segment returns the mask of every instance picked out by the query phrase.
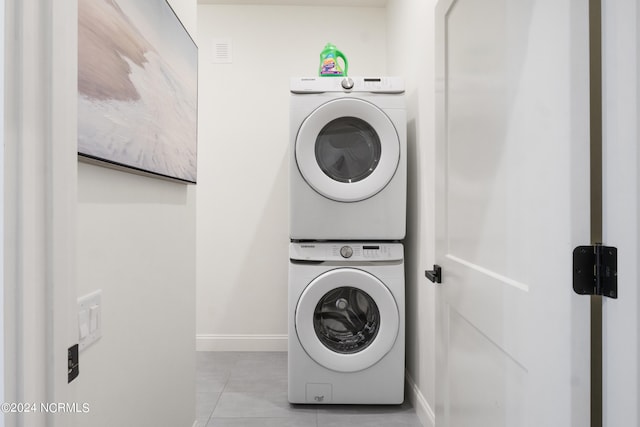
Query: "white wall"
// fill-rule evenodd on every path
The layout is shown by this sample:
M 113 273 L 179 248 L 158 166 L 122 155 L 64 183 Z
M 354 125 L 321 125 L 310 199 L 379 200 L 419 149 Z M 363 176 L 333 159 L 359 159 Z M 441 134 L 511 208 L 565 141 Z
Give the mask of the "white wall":
M 435 106 L 434 91 L 434 16 L 435 0 L 389 0 L 387 5 L 389 73 L 405 76 L 407 86 L 408 130 L 408 200 L 407 237 L 405 241 L 406 263 L 407 317 L 407 354 L 406 359 L 410 390 L 409 395 L 423 424 L 427 426 L 434 426 L 435 396 L 435 286 L 425 278 L 424 271 L 432 267 L 435 257 L 435 213 L 434 208 L 435 170 L 434 110 Z
M 199 350 L 286 350 L 287 319 L 288 211 L 289 80 L 291 76 L 317 75 L 319 53 L 327 42 L 335 43 L 349 59 L 349 75 L 386 75 L 386 13 L 384 8 L 222 5 L 199 5 L 198 12 L 200 50 L 199 125 L 199 172 L 197 222 L 198 235 L 197 240 L 197 345 Z M 232 64 L 212 64 L 213 38 L 229 37 L 232 41 Z
M 78 415 L 78 425 L 105 426 L 125 425 L 148 426 L 191 426 L 195 419 L 195 257 L 196 237 L 195 226 L 196 208 L 195 187 L 127 173 L 87 164 L 79 163 L 78 168 L 77 216 L 78 222 L 78 296 L 83 296 L 98 289 L 102 290 L 103 337 L 80 354 L 80 375 L 77 379 L 77 401 L 90 404 L 90 413 Z M 197 7 L 195 0 L 172 0 L 171 4 L 195 40 Z

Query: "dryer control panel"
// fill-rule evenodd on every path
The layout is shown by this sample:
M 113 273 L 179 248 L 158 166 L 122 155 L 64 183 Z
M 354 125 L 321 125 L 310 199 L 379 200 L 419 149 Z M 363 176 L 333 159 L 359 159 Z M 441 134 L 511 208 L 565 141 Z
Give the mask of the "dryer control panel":
M 374 242 L 368 243 L 346 242 L 294 242 L 290 244 L 290 259 L 302 261 L 348 261 L 353 262 L 374 261 L 384 261 L 403 260 L 403 245 L 400 243 L 378 243 Z
M 405 92 L 404 80 L 400 77 L 394 76 L 370 77 L 355 77 L 350 76 L 345 78 L 309 77 L 293 77 L 290 81 L 290 92 L 297 94 L 309 94 L 331 92 L 363 92 L 393 94 L 401 94 Z

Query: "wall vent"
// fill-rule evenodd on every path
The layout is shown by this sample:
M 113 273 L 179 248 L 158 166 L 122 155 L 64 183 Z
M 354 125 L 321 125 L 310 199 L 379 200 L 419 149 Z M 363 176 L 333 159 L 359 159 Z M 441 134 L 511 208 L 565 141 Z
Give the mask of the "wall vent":
M 232 47 L 231 38 L 217 38 L 213 39 L 213 64 L 228 64 L 232 63 Z

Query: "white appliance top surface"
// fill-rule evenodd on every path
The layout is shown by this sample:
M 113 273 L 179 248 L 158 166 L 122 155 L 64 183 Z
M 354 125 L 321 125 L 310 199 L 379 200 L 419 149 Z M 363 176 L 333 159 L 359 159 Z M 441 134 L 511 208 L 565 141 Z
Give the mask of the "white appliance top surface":
M 354 92 L 384 93 L 389 94 L 401 94 L 405 92 L 404 80 L 400 77 L 355 77 L 350 76 L 346 77 L 291 77 L 290 89 L 292 93 L 301 94 L 332 92 L 343 92 L 347 93 Z M 350 79 L 348 85 L 344 80 Z
M 302 261 L 347 261 L 351 262 L 364 261 L 370 262 L 391 261 L 398 261 L 403 260 L 403 245 L 400 243 L 383 243 L 371 242 L 365 243 L 343 242 L 292 242 L 290 245 L 290 259 Z

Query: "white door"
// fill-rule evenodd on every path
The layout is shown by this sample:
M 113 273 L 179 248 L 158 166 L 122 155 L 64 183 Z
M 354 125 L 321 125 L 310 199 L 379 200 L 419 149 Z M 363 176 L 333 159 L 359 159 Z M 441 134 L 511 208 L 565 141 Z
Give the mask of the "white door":
M 383 189 L 394 176 L 399 163 L 400 153 L 400 140 L 395 128 L 389 117 L 380 109 L 367 101 L 351 98 L 341 98 L 323 104 L 311 113 L 301 125 L 296 140 L 295 153 L 298 167 L 306 182 L 320 194 L 330 199 L 341 202 L 356 202 L 372 197 Z
M 590 243 L 589 192 L 589 122 L 588 1 L 582 0 L 441 0 L 437 6 L 437 198 L 437 263 L 443 267 L 442 285 L 438 285 L 436 409 L 437 427 L 589 426 L 589 348 L 589 298 L 574 294 L 572 287 L 572 250 L 576 246 Z
M 637 49 L 640 45 L 639 6 L 637 0 L 609 0 L 603 2 L 603 243 L 618 248 L 618 299 L 603 298 L 603 427 L 640 426 L 640 372 L 638 366 L 640 358 L 640 318 L 637 311 L 640 307 L 639 275 L 640 257 L 638 245 L 640 241 L 640 158 L 638 125 L 640 117 L 640 53 Z

